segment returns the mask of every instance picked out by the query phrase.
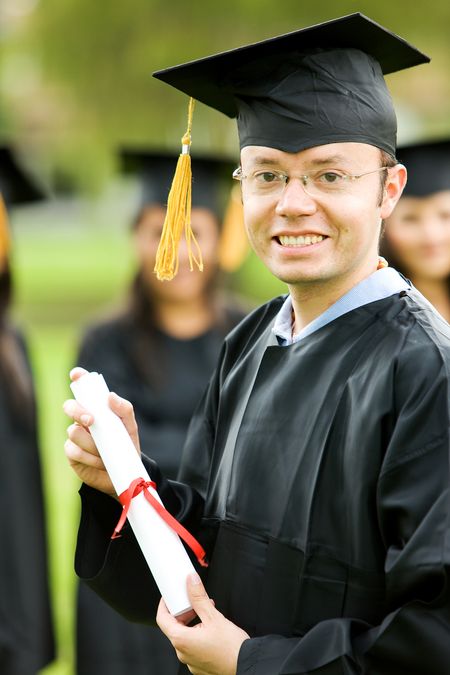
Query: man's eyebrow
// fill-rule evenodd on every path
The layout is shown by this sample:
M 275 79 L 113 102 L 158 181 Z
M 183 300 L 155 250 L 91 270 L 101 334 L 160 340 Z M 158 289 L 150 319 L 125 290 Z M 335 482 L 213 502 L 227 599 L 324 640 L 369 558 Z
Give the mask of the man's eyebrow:
M 306 165 L 314 167 L 327 166 L 335 164 L 349 164 L 348 158 L 343 155 L 335 154 L 336 155 L 331 155 L 321 158 L 313 159 L 305 163 Z M 281 159 L 268 157 L 261 155 L 250 160 L 252 165 L 278 166 L 283 163 Z
M 257 156 L 251 160 L 251 163 L 257 165 L 271 165 L 269 166 L 279 165 L 280 161 L 278 159 L 265 157 L 263 156 Z
M 338 164 L 349 164 L 348 158 L 342 155 L 336 154 L 321 158 L 313 159 L 306 163 L 312 166 L 322 166 Z

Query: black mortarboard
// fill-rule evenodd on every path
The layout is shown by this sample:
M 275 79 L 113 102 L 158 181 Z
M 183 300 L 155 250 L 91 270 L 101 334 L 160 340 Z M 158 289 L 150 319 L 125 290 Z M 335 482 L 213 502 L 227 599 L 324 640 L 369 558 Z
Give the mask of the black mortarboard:
M 393 106 L 383 75 L 430 61 L 428 57 L 396 35 L 358 12 L 350 15 L 154 73 L 157 78 L 231 117 L 237 117 L 240 145 L 262 145 L 290 152 L 335 142 L 365 142 L 395 155 L 396 137 L 396 119 Z
M 22 168 L 10 148 L 6 146 L 0 146 L 0 191 L 7 207 L 38 201 L 44 199 L 44 194 L 32 179 L 28 173 Z
M 120 152 L 121 168 L 124 173 L 133 173 L 139 178 L 141 185 L 141 206 L 154 203 L 166 205 L 171 184 L 177 162 L 178 154 L 158 150 L 124 149 Z M 192 160 L 193 173 L 192 192 L 192 206 L 209 208 L 220 220 L 232 183 L 232 173 L 238 162 L 230 159 L 210 156 L 201 156 L 193 155 Z
M 0 146 L 0 259 L 6 258 L 9 254 L 11 244 L 7 213 L 7 208 L 12 206 L 24 204 L 38 201 L 44 198 L 44 194 L 20 165 L 10 148 L 6 146 Z
M 403 195 L 422 197 L 444 190 L 450 190 L 450 140 L 446 140 L 437 140 L 407 145 L 399 148 L 397 154 L 399 162 L 405 165 L 408 171 L 408 179 Z

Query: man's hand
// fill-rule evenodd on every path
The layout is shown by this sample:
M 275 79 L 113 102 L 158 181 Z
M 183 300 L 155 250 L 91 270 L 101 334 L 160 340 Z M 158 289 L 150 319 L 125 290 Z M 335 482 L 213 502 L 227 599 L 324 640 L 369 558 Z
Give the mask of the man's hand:
M 70 425 L 67 430 L 68 438 L 65 443 L 64 449 L 71 467 L 82 481 L 93 488 L 115 497 L 116 493 L 99 454 L 89 429 L 94 420 L 93 416 L 74 400 L 70 399 L 63 404 L 63 411 L 74 420 L 74 424 Z M 111 408 L 122 420 L 135 446 L 138 453 L 140 453 L 137 425 L 135 420 L 133 407 L 131 403 L 111 392 L 109 399 L 109 404 Z M 72 380 L 76 380 L 87 372 L 81 368 L 74 368 L 70 374 Z
M 176 651 L 178 659 L 188 666 L 190 672 L 196 675 L 236 675 L 239 650 L 242 644 L 249 636 L 246 632 L 225 618 L 214 606 L 213 601 L 209 598 L 197 574 L 190 576 L 188 580 L 188 594 L 194 611 L 178 617 L 174 617 L 169 613 L 163 600 L 160 603 L 156 619 L 159 626 L 171 642 Z M 191 621 L 196 614 L 202 622 L 192 627 L 185 625 Z

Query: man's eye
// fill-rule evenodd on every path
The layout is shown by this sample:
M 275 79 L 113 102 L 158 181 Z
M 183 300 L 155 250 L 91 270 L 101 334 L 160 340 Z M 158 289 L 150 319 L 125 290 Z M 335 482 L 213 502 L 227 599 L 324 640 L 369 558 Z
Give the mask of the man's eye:
M 335 172 L 326 172 L 318 175 L 316 178 L 319 182 L 326 184 L 336 184 L 342 181 L 344 176 Z
M 280 180 L 280 176 L 272 172 L 259 172 L 254 175 L 255 180 L 259 183 L 263 184 L 267 184 L 276 182 Z

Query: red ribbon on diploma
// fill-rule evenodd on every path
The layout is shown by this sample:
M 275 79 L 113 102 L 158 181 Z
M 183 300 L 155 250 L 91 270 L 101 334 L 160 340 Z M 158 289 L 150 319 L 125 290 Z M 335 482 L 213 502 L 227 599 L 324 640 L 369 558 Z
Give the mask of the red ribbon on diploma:
M 145 498 L 161 517 L 180 537 L 189 547 L 194 553 L 200 565 L 204 567 L 208 566 L 206 559 L 206 553 L 200 544 L 165 508 L 151 493 L 148 489 L 150 487 L 156 489 L 156 484 L 152 481 L 146 481 L 142 478 L 136 478 L 125 491 L 119 495 L 119 499 L 123 507 L 122 513 L 111 538 L 112 539 L 118 538 L 125 523 L 132 499 L 143 491 Z

